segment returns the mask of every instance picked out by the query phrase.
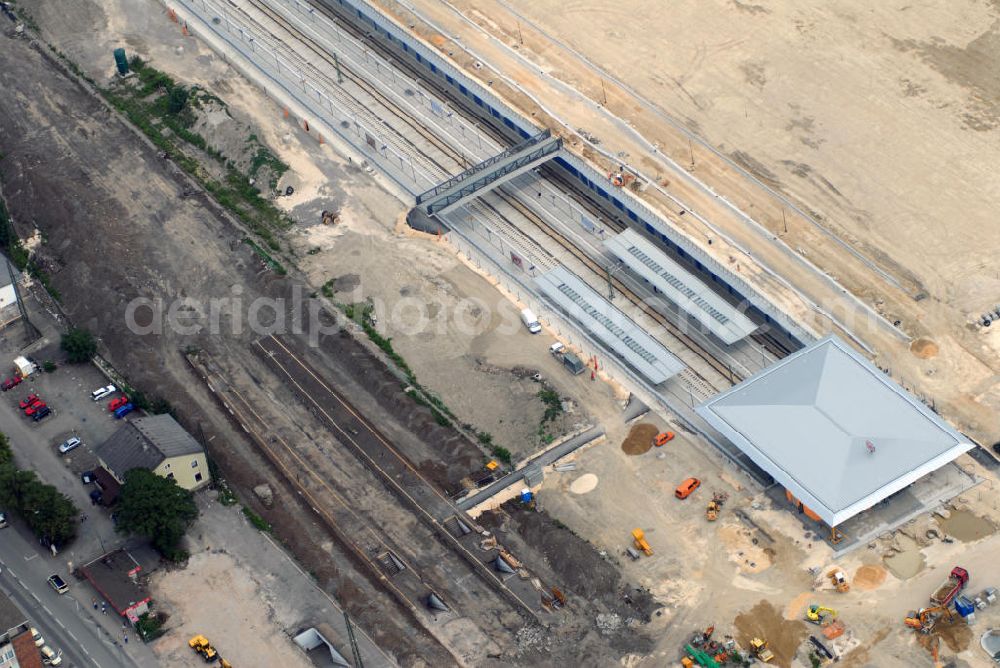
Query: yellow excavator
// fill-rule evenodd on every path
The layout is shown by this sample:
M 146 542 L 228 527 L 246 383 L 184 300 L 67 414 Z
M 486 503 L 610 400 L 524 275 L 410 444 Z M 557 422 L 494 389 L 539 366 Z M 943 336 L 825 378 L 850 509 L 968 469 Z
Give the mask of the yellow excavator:
M 814 624 L 823 624 L 837 617 L 837 611 L 833 609 L 815 604 L 810 604 L 806 610 L 805 615 L 806 620 Z

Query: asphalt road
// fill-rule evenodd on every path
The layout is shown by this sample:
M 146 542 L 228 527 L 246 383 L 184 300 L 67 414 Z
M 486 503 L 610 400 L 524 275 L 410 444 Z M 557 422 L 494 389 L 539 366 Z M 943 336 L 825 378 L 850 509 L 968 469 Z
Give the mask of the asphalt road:
M 145 650 L 143 660 L 138 661 L 127 655 L 121 645 L 122 637 L 116 634 L 113 638 L 105 627 L 112 619 L 109 615 L 99 623 L 92 613 L 90 585 L 78 582 L 66 573 L 61 560 L 56 560 L 46 553 L 40 552 L 40 546 L 24 526 L 13 525 L 0 533 L 0 591 L 8 595 L 26 613 L 31 625 L 38 629 L 49 647 L 63 653 L 63 665 L 69 667 L 94 667 L 156 665 L 153 654 L 132 636 L 130 654 L 137 654 L 139 649 Z M 70 586 L 70 591 L 62 595 L 55 592 L 47 583 L 47 576 L 57 571 Z

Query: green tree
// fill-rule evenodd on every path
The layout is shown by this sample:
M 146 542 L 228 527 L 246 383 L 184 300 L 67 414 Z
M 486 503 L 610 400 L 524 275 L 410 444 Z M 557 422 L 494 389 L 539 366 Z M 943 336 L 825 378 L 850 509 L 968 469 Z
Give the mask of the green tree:
M 6 434 L 0 433 L 0 465 L 13 461 L 13 454 L 9 442 L 9 440 Z
M 119 497 L 118 530 L 127 533 L 135 533 L 150 539 L 155 549 L 168 559 L 179 560 L 185 556 L 179 544 L 187 529 L 198 516 L 197 506 L 191 493 L 177 485 L 173 479 L 164 478 L 146 469 L 134 469 L 127 472 Z
M 78 510 L 70 499 L 61 493 L 54 487 L 40 481 L 34 472 L 17 469 L 7 436 L 0 432 L 0 506 L 8 508 L 22 517 L 35 534 L 47 544 L 53 544 L 60 547 L 72 541 L 76 534 Z
M 92 334 L 88 330 L 81 328 L 71 328 L 67 333 L 62 336 L 61 343 L 61 347 L 67 354 L 68 360 L 73 363 L 81 363 L 88 362 L 93 357 L 97 350 L 97 346 Z
M 170 90 L 168 98 L 168 111 L 172 114 L 176 114 L 183 110 L 188 100 L 188 91 L 182 86 L 173 86 Z
M 70 499 L 61 493 L 53 486 L 42 483 L 35 479 L 24 488 L 21 500 L 20 513 L 34 533 L 47 544 L 51 544 L 60 547 L 72 541 L 76 535 L 78 510 Z

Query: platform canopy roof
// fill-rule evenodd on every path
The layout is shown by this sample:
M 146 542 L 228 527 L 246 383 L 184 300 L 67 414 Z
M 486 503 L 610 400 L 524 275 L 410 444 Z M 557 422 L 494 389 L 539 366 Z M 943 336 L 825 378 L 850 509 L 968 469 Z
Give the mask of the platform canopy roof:
M 827 523 L 834 527 L 946 464 L 975 446 L 948 424 L 840 339 L 831 336 L 795 353 L 696 408 L 697 412 Z
M 726 344 L 733 344 L 756 330 L 758 326 L 740 310 L 729 302 L 640 233 L 632 229 L 627 229 L 619 234 L 608 238 L 604 246 L 633 271 Z
M 565 267 L 560 266 L 539 276 L 536 280 L 539 290 L 562 311 L 578 323 L 594 338 L 600 341 L 607 349 L 625 362 L 654 385 L 659 385 L 685 368 L 684 364 L 638 325 L 601 295 Z

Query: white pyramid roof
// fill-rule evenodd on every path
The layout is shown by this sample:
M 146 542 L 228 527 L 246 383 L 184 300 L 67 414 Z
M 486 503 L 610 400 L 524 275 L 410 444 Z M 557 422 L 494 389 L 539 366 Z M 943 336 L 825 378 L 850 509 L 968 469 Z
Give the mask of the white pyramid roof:
M 840 339 L 831 336 L 791 355 L 697 408 L 697 412 L 831 526 L 836 526 L 966 452 L 974 445 Z

